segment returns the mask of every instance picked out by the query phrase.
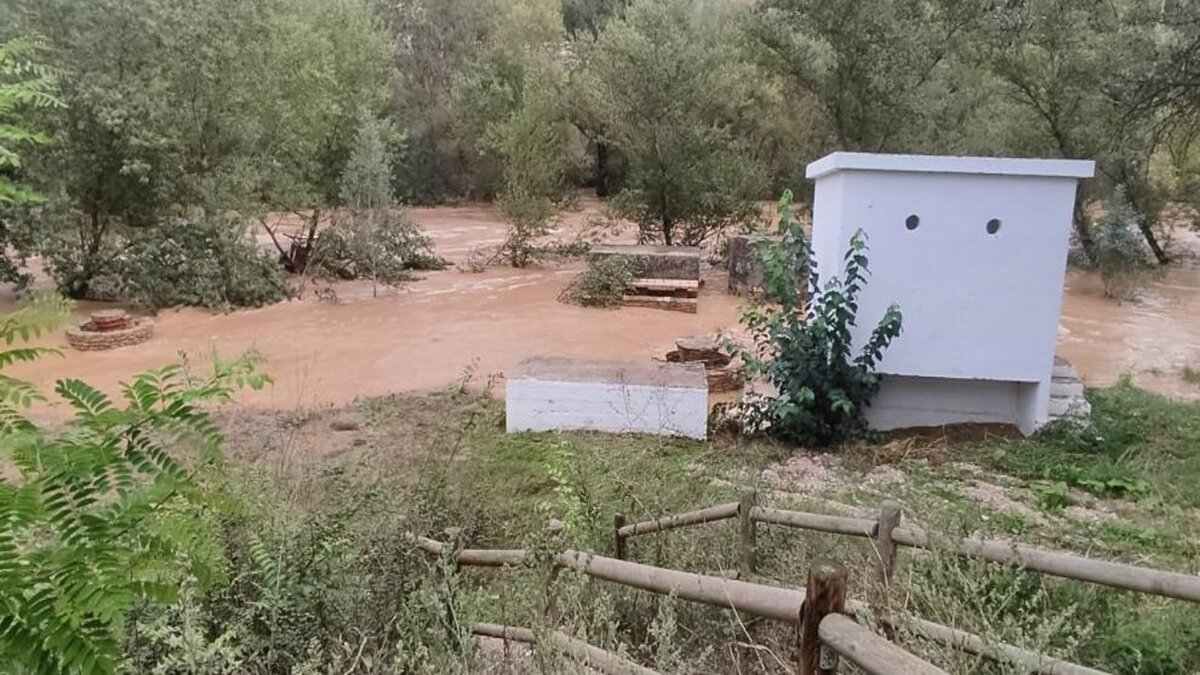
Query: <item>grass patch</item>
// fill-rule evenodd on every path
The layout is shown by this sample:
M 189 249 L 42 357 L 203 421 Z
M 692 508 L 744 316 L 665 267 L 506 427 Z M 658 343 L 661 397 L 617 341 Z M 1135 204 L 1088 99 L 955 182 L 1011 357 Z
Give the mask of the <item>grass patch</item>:
M 1021 478 L 1056 481 L 1105 497 L 1136 499 L 1154 499 L 1162 503 L 1191 507 L 1200 505 L 1200 403 L 1181 403 L 1135 387 L 1126 379 L 1109 388 L 1089 390 L 1088 397 L 1093 409 L 1093 427 L 1084 431 L 1056 424 L 1031 438 L 968 446 L 963 450 L 993 468 Z
M 230 501 L 247 505 L 227 520 L 228 576 L 240 585 L 212 592 L 199 610 L 215 635 L 239 635 L 241 665 L 346 671 L 361 643 L 376 663 L 432 672 L 487 672 L 489 661 L 464 634 L 474 620 L 544 627 L 545 565 L 503 571 L 462 569 L 413 553 L 403 540 L 407 530 L 482 548 L 612 550 L 613 515 L 622 511 L 631 522 L 734 500 L 742 489 L 756 486 L 764 504 L 820 511 L 874 512 L 883 496 L 900 498 L 913 519 L 947 540 L 977 532 L 1191 573 L 1200 552 L 1200 518 L 1195 514 L 1200 407 L 1167 400 L 1125 384 L 1090 392 L 1097 426 L 1086 432 L 1052 429 L 1033 438 L 948 439 L 939 447 L 898 443 L 818 456 L 800 453 L 802 471 L 828 471 L 808 489 L 767 482 L 762 470 L 796 451 L 774 443 L 725 435 L 705 443 L 645 436 L 584 433 L 505 434 L 501 404 L 463 392 L 370 399 L 348 409 L 277 420 L 255 412 L 229 425 L 234 461 L 249 459 L 255 470 L 278 469 L 273 483 L 288 487 L 297 471 L 262 458 L 262 448 L 290 448 L 306 482 L 301 495 L 232 479 Z M 903 551 L 894 587 L 883 590 L 874 579 L 874 553 L 866 541 L 763 525 L 758 532 L 759 575 L 777 584 L 802 587 L 806 570 L 819 558 L 840 561 L 850 572 L 850 596 L 887 601 L 894 608 L 1116 673 L 1200 672 L 1200 607 L 1038 575 L 939 553 Z M 559 580 L 561 628 L 668 672 L 790 672 L 795 631 L 767 621 L 740 623 L 731 614 L 566 573 Z M 635 561 L 712 574 L 736 567 L 738 537 L 734 520 L 628 540 L 628 554 Z M 909 638 L 904 644 L 952 673 L 1005 672 L 976 659 Z M 1031 511 L 1006 513 L 963 493 L 978 480 L 991 481 Z M 1102 522 L 1072 520 L 1082 488 L 1121 508 Z M 324 434 L 316 446 L 269 442 L 273 434 Z M 362 427 L 345 433 L 328 431 L 331 418 L 350 415 Z M 140 647 L 138 664 L 152 667 L 161 641 Z M 866 478 L 885 465 L 903 481 L 879 484 Z M 551 517 L 565 524 L 559 540 L 550 541 L 544 527 Z M 570 666 L 544 661 L 517 669 L 562 672 Z

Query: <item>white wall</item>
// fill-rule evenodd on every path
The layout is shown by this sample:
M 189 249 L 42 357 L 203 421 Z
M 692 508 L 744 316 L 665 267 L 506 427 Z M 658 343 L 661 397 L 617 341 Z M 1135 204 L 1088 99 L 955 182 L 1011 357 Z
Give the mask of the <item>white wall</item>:
M 1052 368 L 1077 180 L 1092 173 L 1092 162 L 881 155 L 837 152 L 809 166 L 809 177 L 816 179 L 813 244 L 822 278 L 843 272 L 843 257 L 853 233 L 860 228 L 868 235 L 870 278 L 860 297 L 855 343 L 862 344 L 890 304 L 898 303 L 903 317 L 903 333 L 886 352 L 879 368 L 881 373 L 919 378 L 902 386 L 912 396 L 917 388 L 949 389 L 948 380 L 988 380 L 1048 385 Z M 961 417 L 961 421 L 986 421 L 977 417 L 1004 417 L 1030 431 L 1045 420 L 1049 386 L 1023 387 L 1019 405 L 996 397 L 995 392 L 976 387 L 967 392 L 993 407 L 978 411 L 975 404 L 945 408 L 939 395 L 917 396 L 916 402 L 875 416 L 894 427 L 909 413 L 916 426 L 928 419 Z M 993 234 L 987 227 L 993 218 L 1000 226 Z M 906 225 L 910 215 L 919 219 L 914 229 Z
M 631 432 L 681 436 L 703 440 L 707 431 L 707 388 L 646 385 L 619 383 L 508 379 L 506 383 L 506 424 L 508 432 L 563 430 L 592 430 L 618 433 Z

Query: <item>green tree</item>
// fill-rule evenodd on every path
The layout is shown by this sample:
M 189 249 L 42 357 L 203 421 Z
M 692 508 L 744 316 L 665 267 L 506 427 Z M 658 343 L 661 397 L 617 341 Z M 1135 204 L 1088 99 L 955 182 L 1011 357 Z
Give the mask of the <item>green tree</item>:
M 19 116 L 24 110 L 60 107 L 61 103 L 55 95 L 56 73 L 38 61 L 38 43 L 27 39 L 14 39 L 0 43 L 0 205 L 18 205 L 42 199 L 35 192 L 17 181 L 23 163 L 21 153 L 24 148 L 47 144 L 50 140 L 47 135 L 27 129 Z
M 264 210 L 289 211 L 304 219 L 306 227 L 285 246 L 280 235 L 260 213 L 260 224 L 271 236 L 289 272 L 303 273 L 315 248 L 318 231 L 332 207 L 339 205 L 344 171 L 358 134 L 360 113 L 377 116 L 383 112 L 393 72 L 391 49 L 385 29 L 364 0 L 291 0 L 271 23 L 267 35 L 269 67 L 257 87 L 253 106 L 259 116 L 258 126 L 266 131 L 257 138 L 259 176 L 254 189 Z
M 50 140 L 48 136 L 29 129 L 24 120 L 24 112 L 61 106 L 60 100 L 53 94 L 56 84 L 56 73 L 39 62 L 39 44 L 28 39 L 14 39 L 0 43 L 0 281 L 25 284 L 29 277 L 21 271 L 24 257 L 31 246 L 23 243 L 20 233 L 13 231 L 13 225 L 4 213 L 20 206 L 43 201 L 41 197 L 21 181 L 23 165 L 22 154 L 26 149 L 47 144 Z
M 740 51 L 722 13 L 701 11 L 706 6 L 687 0 L 633 3 L 622 18 L 611 20 L 595 45 L 594 66 L 599 90 L 595 100 L 607 139 L 618 148 L 628 163 L 624 185 L 614 204 L 619 214 L 638 222 L 642 239 L 692 246 L 704 240 L 709 234 L 752 217 L 756 193 L 763 182 L 763 170 L 753 150 L 749 119 L 756 100 L 755 87 L 760 75 Z
M 1075 215 L 1076 233 L 1088 257 L 1096 257 L 1094 237 L 1088 226 L 1085 204 L 1123 183 L 1129 203 L 1140 215 L 1138 228 L 1152 253 L 1162 263 L 1168 258 L 1155 233 L 1157 216 L 1166 198 L 1150 178 L 1151 161 L 1161 141 L 1155 131 L 1161 112 L 1159 106 L 1147 105 L 1144 81 L 1156 78 L 1157 54 L 1164 39 L 1157 10 L 1161 4 L 1135 0 L 1115 4 L 1101 0 L 1032 0 L 988 14 L 981 43 L 986 66 L 1005 84 L 1005 92 L 1021 113 L 1017 127 L 1025 136 L 1031 130 L 1036 134 L 1025 147 L 1035 154 L 1051 153 L 1066 158 L 1096 159 L 1102 180 L 1080 190 Z
M 561 68 L 561 54 L 566 40 L 557 0 L 518 0 L 502 3 L 493 0 L 488 5 L 486 37 L 474 59 L 455 79 L 453 99 L 456 128 L 478 166 L 475 170 L 475 196 L 494 196 L 504 188 L 505 164 L 503 128 L 522 108 L 527 83 L 551 86 Z M 562 158 L 550 156 L 547 161 L 558 163 Z
M 393 46 L 396 80 L 392 92 L 391 109 L 394 123 L 402 132 L 405 142 L 402 154 L 395 163 L 397 195 L 406 203 L 438 202 L 457 196 L 480 191 L 480 180 L 470 143 L 471 135 L 462 135 L 456 123 L 454 83 L 474 60 L 487 36 L 494 4 L 477 0 L 376 0 L 377 11 L 383 18 Z
M 309 252 L 321 216 L 338 201 L 341 173 L 354 138 L 359 108 L 380 112 L 385 105 L 390 74 L 390 43 L 365 0 L 200 0 L 184 3 L 164 0 L 2 0 L 21 29 L 47 35 L 51 65 L 62 73 L 63 109 L 42 116 L 58 142 L 30 164 L 52 202 L 27 218 L 30 228 L 39 231 L 50 268 L 63 291 L 75 297 L 91 295 L 93 280 L 110 277 L 123 242 L 148 236 L 166 238 L 182 222 L 207 227 L 223 226 L 232 210 L 248 216 L 272 210 L 301 211 L 310 223 L 296 250 L 279 245 L 291 262 Z M 227 239 L 238 242 L 243 229 L 239 224 Z
M 1125 298 L 1133 294 L 1133 288 L 1152 262 L 1147 253 L 1144 239 L 1140 236 L 1139 228 L 1141 216 L 1127 199 L 1124 186 L 1117 186 L 1104 204 L 1103 214 L 1092 227 L 1093 241 L 1093 264 L 1103 277 L 1106 296 L 1118 298 Z
M 863 0 L 851 3 L 834 3 L 817 0 L 767 0 L 756 22 L 754 34 L 774 68 L 788 75 L 801 89 L 814 95 L 825 127 L 832 136 L 829 144 L 840 150 L 871 151 L 917 151 L 928 147 L 923 133 L 923 120 L 933 117 L 949 100 L 935 95 L 937 78 L 964 39 L 970 38 L 983 4 L 975 0 Z
M 361 116 L 353 148 L 342 178 L 340 195 L 344 208 L 334 214 L 332 225 L 319 234 L 314 254 L 316 263 L 323 273 L 347 279 L 369 277 L 372 282 L 373 297 L 378 295 L 378 283 L 394 284 L 411 278 L 410 269 L 440 269 L 445 263 L 433 254 L 432 241 L 398 211 L 391 188 L 392 170 L 390 149 L 386 141 L 385 124 L 364 112 Z
M 559 210 L 558 205 L 565 190 L 565 173 L 567 166 L 568 125 L 559 99 L 555 79 L 559 74 L 557 70 L 546 69 L 528 73 L 519 109 L 495 128 L 494 144 L 503 161 L 503 184 L 497 201 L 500 212 L 509 222 L 509 232 L 500 254 L 515 267 L 525 267 L 546 250 L 537 246 L 537 240 L 550 232 L 552 220 Z
M 564 27 L 570 36 L 574 38 L 587 34 L 594 40 L 598 37 L 609 20 L 620 15 L 629 4 L 629 0 L 561 0 L 561 11 Z
M 261 71 L 264 18 L 269 0 L 207 0 L 183 4 L 158 0 L 84 2 L 80 0 L 9 0 L 19 26 L 47 36 L 50 64 L 61 73 L 63 108 L 47 112 L 42 119 L 57 141 L 31 163 L 31 171 L 53 201 L 29 220 L 43 232 L 51 269 L 63 290 L 73 296 L 87 295 L 91 279 L 105 271 L 119 247 L 119 239 L 197 206 L 215 212 L 239 206 L 249 184 L 246 150 L 254 144 L 253 108 L 246 104 Z
M 217 363 L 213 376 L 197 380 L 180 364 L 142 374 L 123 386 L 123 407 L 78 379 L 59 380 L 54 390 L 76 412 L 72 423 L 52 429 L 40 427 L 24 415 L 24 409 L 43 396 L 28 383 L 0 374 L 0 456 L 16 471 L 0 479 L 0 646 L 7 670 L 35 673 L 116 673 L 122 661 L 120 638 L 127 618 L 138 602 L 170 599 L 175 595 L 179 554 L 186 553 L 200 535 L 194 522 L 189 530 L 164 527 L 167 512 L 180 503 L 199 502 L 203 495 L 193 474 L 216 463 L 222 438 L 204 406 L 227 399 L 241 383 L 260 388 L 267 378 L 253 373 L 253 360 L 244 358 L 232 363 Z M 0 337 L 7 346 L 54 326 L 67 311 L 61 302 L 43 300 L 0 319 Z M 10 347 L 0 353 L 0 367 L 53 354 L 53 350 L 31 347 Z M 195 462 L 186 462 L 173 455 L 185 448 L 195 450 Z

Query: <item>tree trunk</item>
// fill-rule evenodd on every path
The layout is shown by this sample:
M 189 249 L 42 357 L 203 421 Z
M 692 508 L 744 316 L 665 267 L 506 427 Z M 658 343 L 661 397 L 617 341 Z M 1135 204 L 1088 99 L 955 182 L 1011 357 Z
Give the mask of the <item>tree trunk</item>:
M 1146 219 L 1144 215 L 1142 220 L 1139 224 L 1139 228 L 1154 256 L 1159 264 L 1167 264 L 1170 260 L 1170 258 L 1157 240 L 1150 223 Z
M 306 271 L 314 247 L 319 220 L 321 212 L 320 208 L 314 208 L 311 216 L 306 226 L 303 243 L 298 240 L 293 241 L 285 266 L 292 274 L 302 274 Z
M 602 141 L 596 141 L 595 146 L 595 193 L 597 197 L 604 198 L 608 197 L 609 193 L 608 178 L 608 145 Z
M 1091 263 L 1095 264 L 1097 260 L 1095 250 L 1095 241 L 1092 235 L 1085 211 L 1082 194 L 1077 192 L 1074 209 L 1074 229 L 1084 254 Z
M 1137 170 L 1140 165 L 1122 164 L 1119 168 L 1118 177 L 1126 190 L 1126 196 L 1134 210 L 1140 217 L 1138 227 L 1152 253 L 1159 264 L 1169 263 L 1169 257 L 1158 241 L 1153 229 L 1153 224 L 1161 208 L 1161 204 L 1156 202 L 1149 180 L 1144 171 Z

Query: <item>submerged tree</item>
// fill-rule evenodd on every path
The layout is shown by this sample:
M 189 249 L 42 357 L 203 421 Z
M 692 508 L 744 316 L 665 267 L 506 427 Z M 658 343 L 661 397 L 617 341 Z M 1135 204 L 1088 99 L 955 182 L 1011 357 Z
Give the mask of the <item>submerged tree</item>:
M 321 272 L 346 279 L 371 278 L 373 296 L 378 296 L 378 283 L 393 284 L 409 279 L 411 269 L 439 269 L 444 263 L 432 253 L 432 242 L 397 209 L 391 186 L 392 173 L 391 154 L 386 140 L 385 124 L 364 112 L 360 116 L 356 138 L 341 181 L 340 197 L 344 208 L 334 216 L 333 224 L 319 234 L 314 251 L 314 262 Z
M 509 222 L 509 233 L 499 253 L 515 267 L 525 267 L 546 250 L 537 245 L 537 240 L 549 233 L 565 188 L 565 162 L 568 129 L 561 107 L 555 97 L 555 72 L 530 72 L 524 89 L 521 107 L 507 120 L 496 129 L 496 144 L 503 161 L 504 180 L 497 204 L 501 213 Z

